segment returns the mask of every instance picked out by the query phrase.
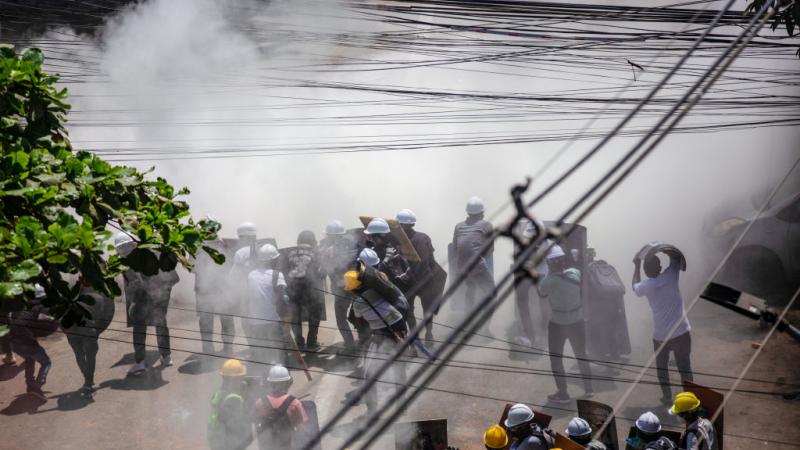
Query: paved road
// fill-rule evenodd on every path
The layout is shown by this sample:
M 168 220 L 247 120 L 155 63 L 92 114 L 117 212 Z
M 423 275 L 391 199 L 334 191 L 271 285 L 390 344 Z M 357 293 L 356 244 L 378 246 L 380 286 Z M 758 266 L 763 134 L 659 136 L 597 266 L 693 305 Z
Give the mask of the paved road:
M 82 400 L 75 391 L 83 384 L 65 337 L 58 332 L 43 342 L 55 363 L 46 387 L 47 402 L 25 394 L 21 368 L 5 366 L 0 369 L 0 413 L 4 431 L 0 449 L 48 448 L 137 448 L 204 448 L 210 396 L 220 381 L 216 371 L 222 360 L 218 359 L 200 366 L 194 352 L 201 350 L 193 312 L 170 310 L 175 366 L 161 370 L 156 366 L 141 377 L 125 377 L 132 358 L 130 336 L 119 307 L 117 320 L 103 336 L 98 357 L 97 383 L 101 386 L 93 401 Z M 555 390 L 546 356 L 526 360 L 510 359 L 506 343 L 483 339 L 457 356 L 458 362 L 447 368 L 413 407 L 403 420 L 448 418 L 450 442 L 464 449 L 479 449 L 482 430 L 497 419 L 505 402 L 522 401 L 554 416 L 553 429 L 563 431 L 575 405 L 558 406 L 545 404 L 546 395 Z M 692 312 L 694 344 L 693 362 L 696 372 L 722 374 L 723 378 L 699 375 L 696 380 L 702 384 L 728 388 L 754 350 L 750 344 L 765 334 L 753 324 L 709 305 L 701 305 Z M 726 449 L 793 449 L 800 440 L 800 410 L 795 403 L 759 393 L 735 394 L 726 410 Z M 353 389 L 352 362 L 344 358 L 327 355 L 309 357 L 315 381 L 307 383 L 301 373 L 295 372 L 294 394 L 316 399 L 324 422 L 333 412 L 347 391 Z M 800 358 L 800 346 L 779 334 L 768 343 L 747 378 L 800 384 L 796 363 Z M 670 427 L 678 426 L 657 403 L 659 388 L 653 385 L 639 385 L 618 413 L 617 423 L 621 435 L 639 413 L 652 408 Z M 634 367 L 623 367 L 616 380 L 598 383 L 596 400 L 614 405 L 638 370 Z M 632 364 L 644 362 L 650 356 L 649 321 L 630 323 L 633 342 Z M 325 442 L 325 448 L 332 448 L 352 427 L 353 419 L 363 413 L 364 406 L 357 407 Z M 770 392 L 780 388 L 771 383 L 744 382 L 741 389 Z M 629 317 L 643 317 L 643 303 L 629 303 Z M 334 330 L 322 329 L 322 343 L 338 342 Z M 376 448 L 393 449 L 393 437 L 389 435 Z M 572 395 L 581 395 L 580 381 L 570 384 Z M 493 333 L 502 337 L 501 321 L 493 321 Z M 158 357 L 153 346 L 147 357 L 155 363 Z M 577 366 L 567 361 L 567 371 L 577 372 Z M 651 382 L 655 379 L 652 371 L 644 379 Z M 247 348 L 241 344 L 238 348 L 245 354 Z M 147 343 L 155 346 L 152 336 Z

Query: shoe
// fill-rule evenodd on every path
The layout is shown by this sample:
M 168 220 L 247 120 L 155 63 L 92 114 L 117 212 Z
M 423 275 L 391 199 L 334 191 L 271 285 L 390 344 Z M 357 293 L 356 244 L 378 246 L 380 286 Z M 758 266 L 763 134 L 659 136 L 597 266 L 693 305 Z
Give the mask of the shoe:
M 558 392 L 557 393 L 551 394 L 547 396 L 548 401 L 555 403 L 564 404 L 569 403 L 571 400 L 570 396 L 566 393 L 562 393 Z
M 42 390 L 41 385 L 34 383 L 27 385 L 27 393 L 31 394 L 37 397 L 45 400 L 47 399 L 43 391 Z
M 166 356 L 161 356 L 160 361 L 161 367 L 164 368 L 169 367 L 173 365 L 173 363 L 172 359 L 170 355 L 164 355 Z
M 671 395 L 669 396 L 662 395 L 662 396 L 660 399 L 660 403 L 663 405 L 667 406 L 671 406 L 673 402 L 672 399 Z
M 80 396 L 85 399 L 89 399 L 93 398 L 95 391 L 95 389 L 91 386 L 83 386 L 80 390 Z
M 6 353 L 2 360 L 3 364 L 10 365 L 15 365 L 16 363 L 16 359 L 13 353 Z
M 136 376 L 141 374 L 145 372 L 147 370 L 147 366 L 146 366 L 144 361 L 143 361 L 133 364 L 128 371 L 128 375 L 132 375 Z
M 319 351 L 321 347 L 319 343 L 315 341 L 313 342 L 309 341 L 305 347 L 306 351 L 315 352 Z
M 583 398 L 586 399 L 594 398 L 595 394 L 592 388 L 586 388 L 585 390 L 584 388 L 584 393 Z

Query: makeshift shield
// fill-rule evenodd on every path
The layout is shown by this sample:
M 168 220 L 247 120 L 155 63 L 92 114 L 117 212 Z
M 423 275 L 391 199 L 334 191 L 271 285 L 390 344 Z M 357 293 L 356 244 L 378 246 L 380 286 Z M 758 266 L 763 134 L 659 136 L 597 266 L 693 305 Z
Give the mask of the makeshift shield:
M 428 420 L 406 423 L 399 423 L 394 426 L 395 438 L 395 450 L 415 450 L 419 449 L 446 450 L 448 446 L 447 425 L 447 419 L 438 419 L 434 420 Z
M 685 272 L 687 266 L 685 257 L 679 249 L 673 245 L 658 241 L 653 241 L 642 247 L 635 257 L 644 262 L 647 257 L 655 255 L 658 253 L 664 253 L 671 257 L 677 258 L 680 262 L 680 269 Z
M 390 228 L 391 234 L 398 243 L 400 253 L 407 261 L 416 262 L 420 262 L 421 260 L 412 243 L 399 223 L 394 219 L 387 219 Z M 369 216 L 360 216 L 359 218 L 365 228 L 374 217 Z
M 556 433 L 555 443 L 555 447 L 564 450 L 585 450 L 585 447 L 584 447 L 570 439 L 570 438 L 560 433 Z
M 587 421 L 595 432 L 594 438 L 604 443 L 608 450 L 619 450 L 617 430 L 613 409 L 611 406 L 599 402 L 579 399 L 577 401 L 578 416 Z M 601 429 L 604 423 L 610 419 L 609 424 L 601 435 L 597 436 L 596 432 Z

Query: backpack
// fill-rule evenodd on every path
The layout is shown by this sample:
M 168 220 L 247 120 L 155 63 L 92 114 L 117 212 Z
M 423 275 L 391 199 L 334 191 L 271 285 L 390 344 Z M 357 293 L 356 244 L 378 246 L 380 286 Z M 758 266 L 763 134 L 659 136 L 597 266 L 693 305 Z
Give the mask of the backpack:
M 645 450 L 676 450 L 677 448 L 676 444 L 666 437 L 661 436 L 658 440 L 649 443 L 645 446 Z
M 589 264 L 588 269 L 588 274 L 589 290 L 594 294 L 604 296 L 619 296 L 624 295 L 626 290 L 624 284 L 621 280 L 615 268 L 602 259 Z
M 261 448 L 289 449 L 292 448 L 292 441 L 294 430 L 288 414 L 288 409 L 296 398 L 289 394 L 282 404 L 276 409 L 272 409 L 272 404 L 269 399 L 265 397 L 264 401 L 268 407 L 272 410 L 272 414 L 266 417 L 261 418 L 261 420 L 257 425 L 258 438 Z M 267 443 L 266 447 L 260 444 Z
M 293 249 L 288 256 L 288 269 L 286 274 L 288 279 L 287 281 L 291 283 L 304 282 L 309 282 L 312 275 L 312 268 L 315 258 L 314 251 L 310 248 L 296 247 L 298 248 Z

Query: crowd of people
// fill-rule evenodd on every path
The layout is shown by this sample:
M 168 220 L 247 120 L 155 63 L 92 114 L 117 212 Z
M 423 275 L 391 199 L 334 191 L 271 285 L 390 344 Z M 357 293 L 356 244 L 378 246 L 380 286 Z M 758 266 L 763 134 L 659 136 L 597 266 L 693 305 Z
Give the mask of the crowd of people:
M 207 243 L 228 255 L 228 263 L 220 267 L 204 254 L 198 256 L 195 267 L 195 294 L 203 354 L 233 357 L 237 317 L 250 348 L 251 375 L 262 378 L 268 394 L 246 407 L 245 364 L 235 358 L 224 362 L 222 386 L 212 399 L 209 439 L 211 448 L 239 448 L 230 442 L 252 442 L 251 424 L 260 440 L 272 430 L 296 430 L 307 418 L 302 403 L 287 393 L 292 381 L 286 366 L 305 353 L 320 350 L 319 324 L 326 319 L 326 292 L 332 298 L 336 326 L 343 342 L 340 353 L 363 356 L 359 369 L 362 377 L 373 375 L 379 354 L 391 354 L 402 344 L 409 329 L 416 326 L 417 298 L 424 313 L 432 313 L 449 275 L 436 261 L 431 237 L 416 229 L 416 216 L 411 210 L 402 209 L 392 224 L 381 218 L 373 218 L 362 228 L 347 230 L 339 220 L 330 221 L 320 242 L 312 231 L 301 231 L 294 247 L 278 249 L 273 240 L 259 240 L 256 227 L 248 221 L 236 227 L 237 240 Z M 623 300 L 626 289 L 615 269 L 588 248 L 565 248 L 550 242 L 545 261 L 533 268 L 541 278 L 535 287 L 528 278 L 517 284 L 516 310 L 521 330 L 516 343 L 531 346 L 545 332 L 556 389 L 547 399 L 555 404 L 571 402 L 562 359 L 567 341 L 576 357 L 584 385 L 584 399 L 594 396 L 590 358 L 614 361 L 631 352 Z M 674 353 L 683 380 L 691 380 L 691 337 L 678 285 L 679 271 L 686 266 L 681 253 L 672 246 L 651 242 L 634 259 L 633 293 L 648 299 L 654 318 L 653 342 L 663 403 L 673 403 L 667 368 L 670 352 Z M 175 271 L 162 271 L 150 277 L 129 269 L 123 276 L 127 325 L 132 328 L 134 361 L 127 373 L 136 377 L 148 370 L 145 348 L 148 327 L 154 327 L 162 367 L 172 364 L 167 316 L 172 290 L 180 279 Z M 466 219 L 455 226 L 448 250 L 451 274 L 465 277 L 454 311 L 464 313 L 494 289 L 493 262 L 493 225 L 484 218 L 484 203 L 475 196 L 466 202 Z M 41 395 L 51 363 L 29 324 L 46 318 L 46 311 L 35 304 L 32 308 L 3 312 L 12 329 L 2 340 L 5 364 L 14 363 L 12 350 L 23 357 L 28 392 Z M 84 286 L 82 305 L 90 311 L 90 320 L 66 330 L 84 381 L 80 394 L 89 399 L 95 394 L 94 375 L 99 336 L 114 317 L 114 301 Z M 532 425 L 533 413 L 526 405 L 515 405 L 503 426 L 486 431 L 486 448 L 504 448 L 510 441 L 512 449 L 553 448 L 545 432 Z M 594 449 L 602 448 L 599 442 L 587 440 L 592 430 L 581 418 L 571 422 L 567 433 L 578 443 Z M 641 416 L 637 445 L 654 441 L 658 419 L 651 412 Z M 427 325 L 423 341 L 401 350 L 411 356 L 426 352 L 435 341 L 431 323 Z M 136 241 L 122 232 L 115 237 L 116 251 L 124 257 L 136 248 Z M 373 387 L 363 399 L 368 415 L 380 407 L 379 391 Z M 404 384 L 405 374 L 402 364 L 394 364 L 394 382 Z M 220 323 L 221 351 L 214 348 L 214 322 Z M 699 426 L 708 449 L 713 447 L 703 421 Z M 672 263 L 662 271 L 659 253 L 667 255 Z M 530 315 L 537 302 L 540 311 L 538 327 Z M 679 403 L 684 393 L 674 400 L 673 410 L 686 415 Z M 680 448 L 699 448 L 689 436 Z M 532 238 L 530 223 L 523 234 Z M 641 280 L 640 266 L 648 279 Z M 37 300 L 47 295 L 37 291 Z

